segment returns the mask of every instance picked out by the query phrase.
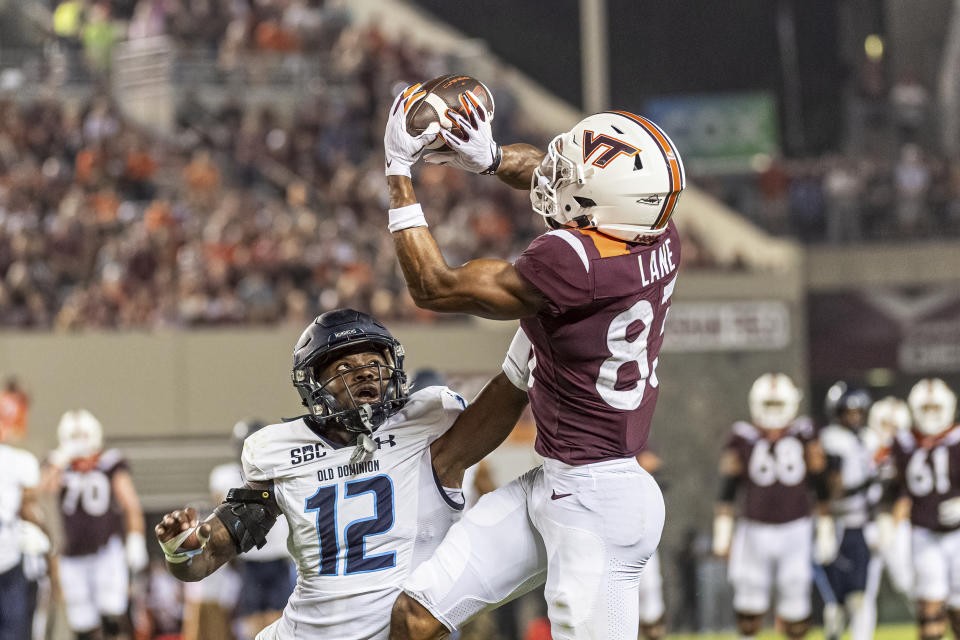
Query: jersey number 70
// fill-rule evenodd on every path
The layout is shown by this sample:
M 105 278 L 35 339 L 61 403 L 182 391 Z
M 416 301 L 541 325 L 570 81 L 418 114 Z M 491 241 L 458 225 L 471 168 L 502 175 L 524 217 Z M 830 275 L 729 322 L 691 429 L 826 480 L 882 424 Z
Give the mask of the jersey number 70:
M 343 575 L 347 575 L 385 570 L 396 566 L 396 551 L 372 555 L 365 555 L 365 537 L 385 533 L 393 527 L 395 518 L 393 484 L 389 476 L 381 475 L 344 483 L 344 497 L 346 501 L 371 492 L 374 496 L 375 509 L 371 517 L 354 520 L 344 528 L 342 538 L 346 547 L 345 565 Z M 339 575 L 338 569 L 340 550 L 340 544 L 337 513 L 338 484 L 321 487 L 305 501 L 305 512 L 315 512 L 320 551 L 320 575 L 327 576 Z

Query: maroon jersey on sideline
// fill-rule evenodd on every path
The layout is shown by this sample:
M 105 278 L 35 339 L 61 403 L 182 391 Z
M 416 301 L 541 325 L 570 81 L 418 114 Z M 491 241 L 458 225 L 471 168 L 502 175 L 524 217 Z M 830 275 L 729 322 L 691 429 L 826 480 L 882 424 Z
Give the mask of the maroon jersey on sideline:
M 807 418 L 799 418 L 786 428 L 786 432 L 775 441 L 765 438 L 765 431 L 747 422 L 735 422 L 724 449 L 733 449 L 739 457 L 744 471 L 739 486 L 742 498 L 742 516 L 748 519 L 769 524 L 781 524 L 810 516 L 812 511 L 808 485 L 805 452 L 808 443 L 814 439 L 815 435 L 812 423 Z
M 913 525 L 937 532 L 951 531 L 960 528 L 960 522 L 942 522 L 939 511 L 941 504 L 947 500 L 960 497 L 960 427 L 955 426 L 931 447 L 921 447 L 913 433 L 903 432 L 897 434 L 893 447 L 893 455 L 903 493 L 911 498 L 911 509 L 910 520 Z
M 549 232 L 535 239 L 515 263 L 519 273 L 546 297 L 548 304 L 535 316 L 521 319 L 521 327 L 533 345 L 532 383 L 528 396 L 537 427 L 536 451 L 545 457 L 575 465 L 635 456 L 646 444 L 658 393 L 657 360 L 680 259 L 680 238 L 672 221 L 652 245 L 626 243 L 592 230 L 563 229 Z
M 118 449 L 109 449 L 101 453 L 92 469 L 84 471 L 69 467 L 63 471 L 60 495 L 60 509 L 63 521 L 65 540 L 63 556 L 77 556 L 95 553 L 114 535 L 123 533 L 122 512 L 112 490 L 112 480 L 115 473 L 128 468 L 126 461 Z

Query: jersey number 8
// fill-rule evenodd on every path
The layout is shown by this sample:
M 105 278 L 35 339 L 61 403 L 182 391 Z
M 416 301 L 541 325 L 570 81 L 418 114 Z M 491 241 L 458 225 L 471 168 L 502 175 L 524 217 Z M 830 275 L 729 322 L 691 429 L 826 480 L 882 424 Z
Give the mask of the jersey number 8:
M 606 344 L 611 356 L 602 362 L 595 387 L 602 399 L 613 408 L 624 410 L 633 410 L 640 406 L 648 381 L 652 388 L 656 388 L 659 383 L 656 375 L 657 357 L 650 363 L 647 355 L 648 343 L 655 316 L 654 308 L 649 300 L 641 299 L 626 310 L 615 316 L 608 327 Z M 618 380 L 621 367 L 630 363 L 636 363 L 639 375 L 637 382 L 630 388 L 618 388 Z M 659 335 L 664 333 L 666 319 L 669 309 L 667 305 L 673 292 L 676 281 L 675 276 L 671 281 L 664 285 L 660 307 L 663 311 Z M 632 327 L 636 327 L 638 323 L 642 327 L 637 335 L 631 339 L 630 335 Z
M 385 533 L 393 527 L 395 518 L 394 511 L 393 484 L 389 476 L 382 475 L 344 483 L 344 499 L 350 499 L 369 493 L 373 493 L 375 506 L 373 516 L 352 521 L 344 529 L 342 537 L 346 547 L 344 575 L 373 572 L 393 568 L 396 564 L 396 551 L 365 556 L 365 537 Z M 315 512 L 320 551 L 320 563 L 319 574 L 323 576 L 338 576 L 340 548 L 337 511 L 338 485 L 321 486 L 305 503 L 305 512 Z

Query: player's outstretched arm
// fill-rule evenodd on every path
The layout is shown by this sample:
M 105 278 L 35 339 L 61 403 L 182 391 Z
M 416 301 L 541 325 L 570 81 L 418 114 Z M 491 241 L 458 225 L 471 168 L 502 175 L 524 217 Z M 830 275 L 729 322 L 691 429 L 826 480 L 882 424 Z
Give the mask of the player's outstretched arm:
M 188 508 L 167 514 L 155 528 L 155 534 L 163 549 L 170 573 L 182 581 L 197 581 L 213 573 L 224 563 L 254 547 L 261 548 L 266 540 L 266 535 L 275 523 L 281 512 L 274 496 L 272 482 L 249 481 L 240 489 L 231 489 L 226 500 L 202 523 L 198 522 L 195 510 Z
M 448 265 L 425 222 L 417 226 L 395 226 L 393 213 L 399 210 L 419 209 L 411 180 L 405 176 L 390 176 L 391 228 L 397 255 L 411 295 L 418 306 L 436 311 L 468 313 L 494 319 L 516 319 L 536 314 L 546 302 L 542 294 L 519 275 L 513 264 L 504 260 L 482 259 L 471 261 L 459 267 Z
M 493 139 L 491 123 L 484 108 L 473 93 L 467 92 L 459 96 L 463 113 L 449 109 L 446 116 L 459 127 L 449 131 L 440 130 L 438 134 L 452 151 L 431 153 L 425 157 L 425 163 L 453 166 L 469 172 L 480 174 L 496 174 L 505 184 L 518 189 L 529 190 L 534 170 L 542 161 L 546 153 L 531 145 L 522 143 L 502 147 Z
M 461 487 L 464 471 L 481 460 L 500 445 L 513 429 L 528 401 L 526 391 L 517 388 L 503 372 L 489 381 L 477 397 L 460 415 L 448 431 L 431 445 L 431 453 L 435 472 L 444 487 Z
M 531 145 L 523 143 L 502 146 L 502 160 L 495 174 L 502 182 L 516 189 L 526 190 L 530 189 L 534 170 L 539 166 L 545 156 L 545 152 Z

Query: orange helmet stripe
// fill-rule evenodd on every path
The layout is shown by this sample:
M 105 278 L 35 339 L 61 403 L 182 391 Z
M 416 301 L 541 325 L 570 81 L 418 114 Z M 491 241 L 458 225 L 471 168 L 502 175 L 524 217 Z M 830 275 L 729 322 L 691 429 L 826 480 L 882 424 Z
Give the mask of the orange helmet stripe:
M 621 115 L 640 125 L 656 141 L 667 164 L 670 183 L 669 187 L 671 192 L 665 199 L 659 215 L 652 228 L 658 230 L 667 224 L 679 199 L 679 193 L 685 186 L 685 176 L 677 153 L 666 134 L 653 122 L 643 117 L 624 111 L 611 111 L 610 113 Z

